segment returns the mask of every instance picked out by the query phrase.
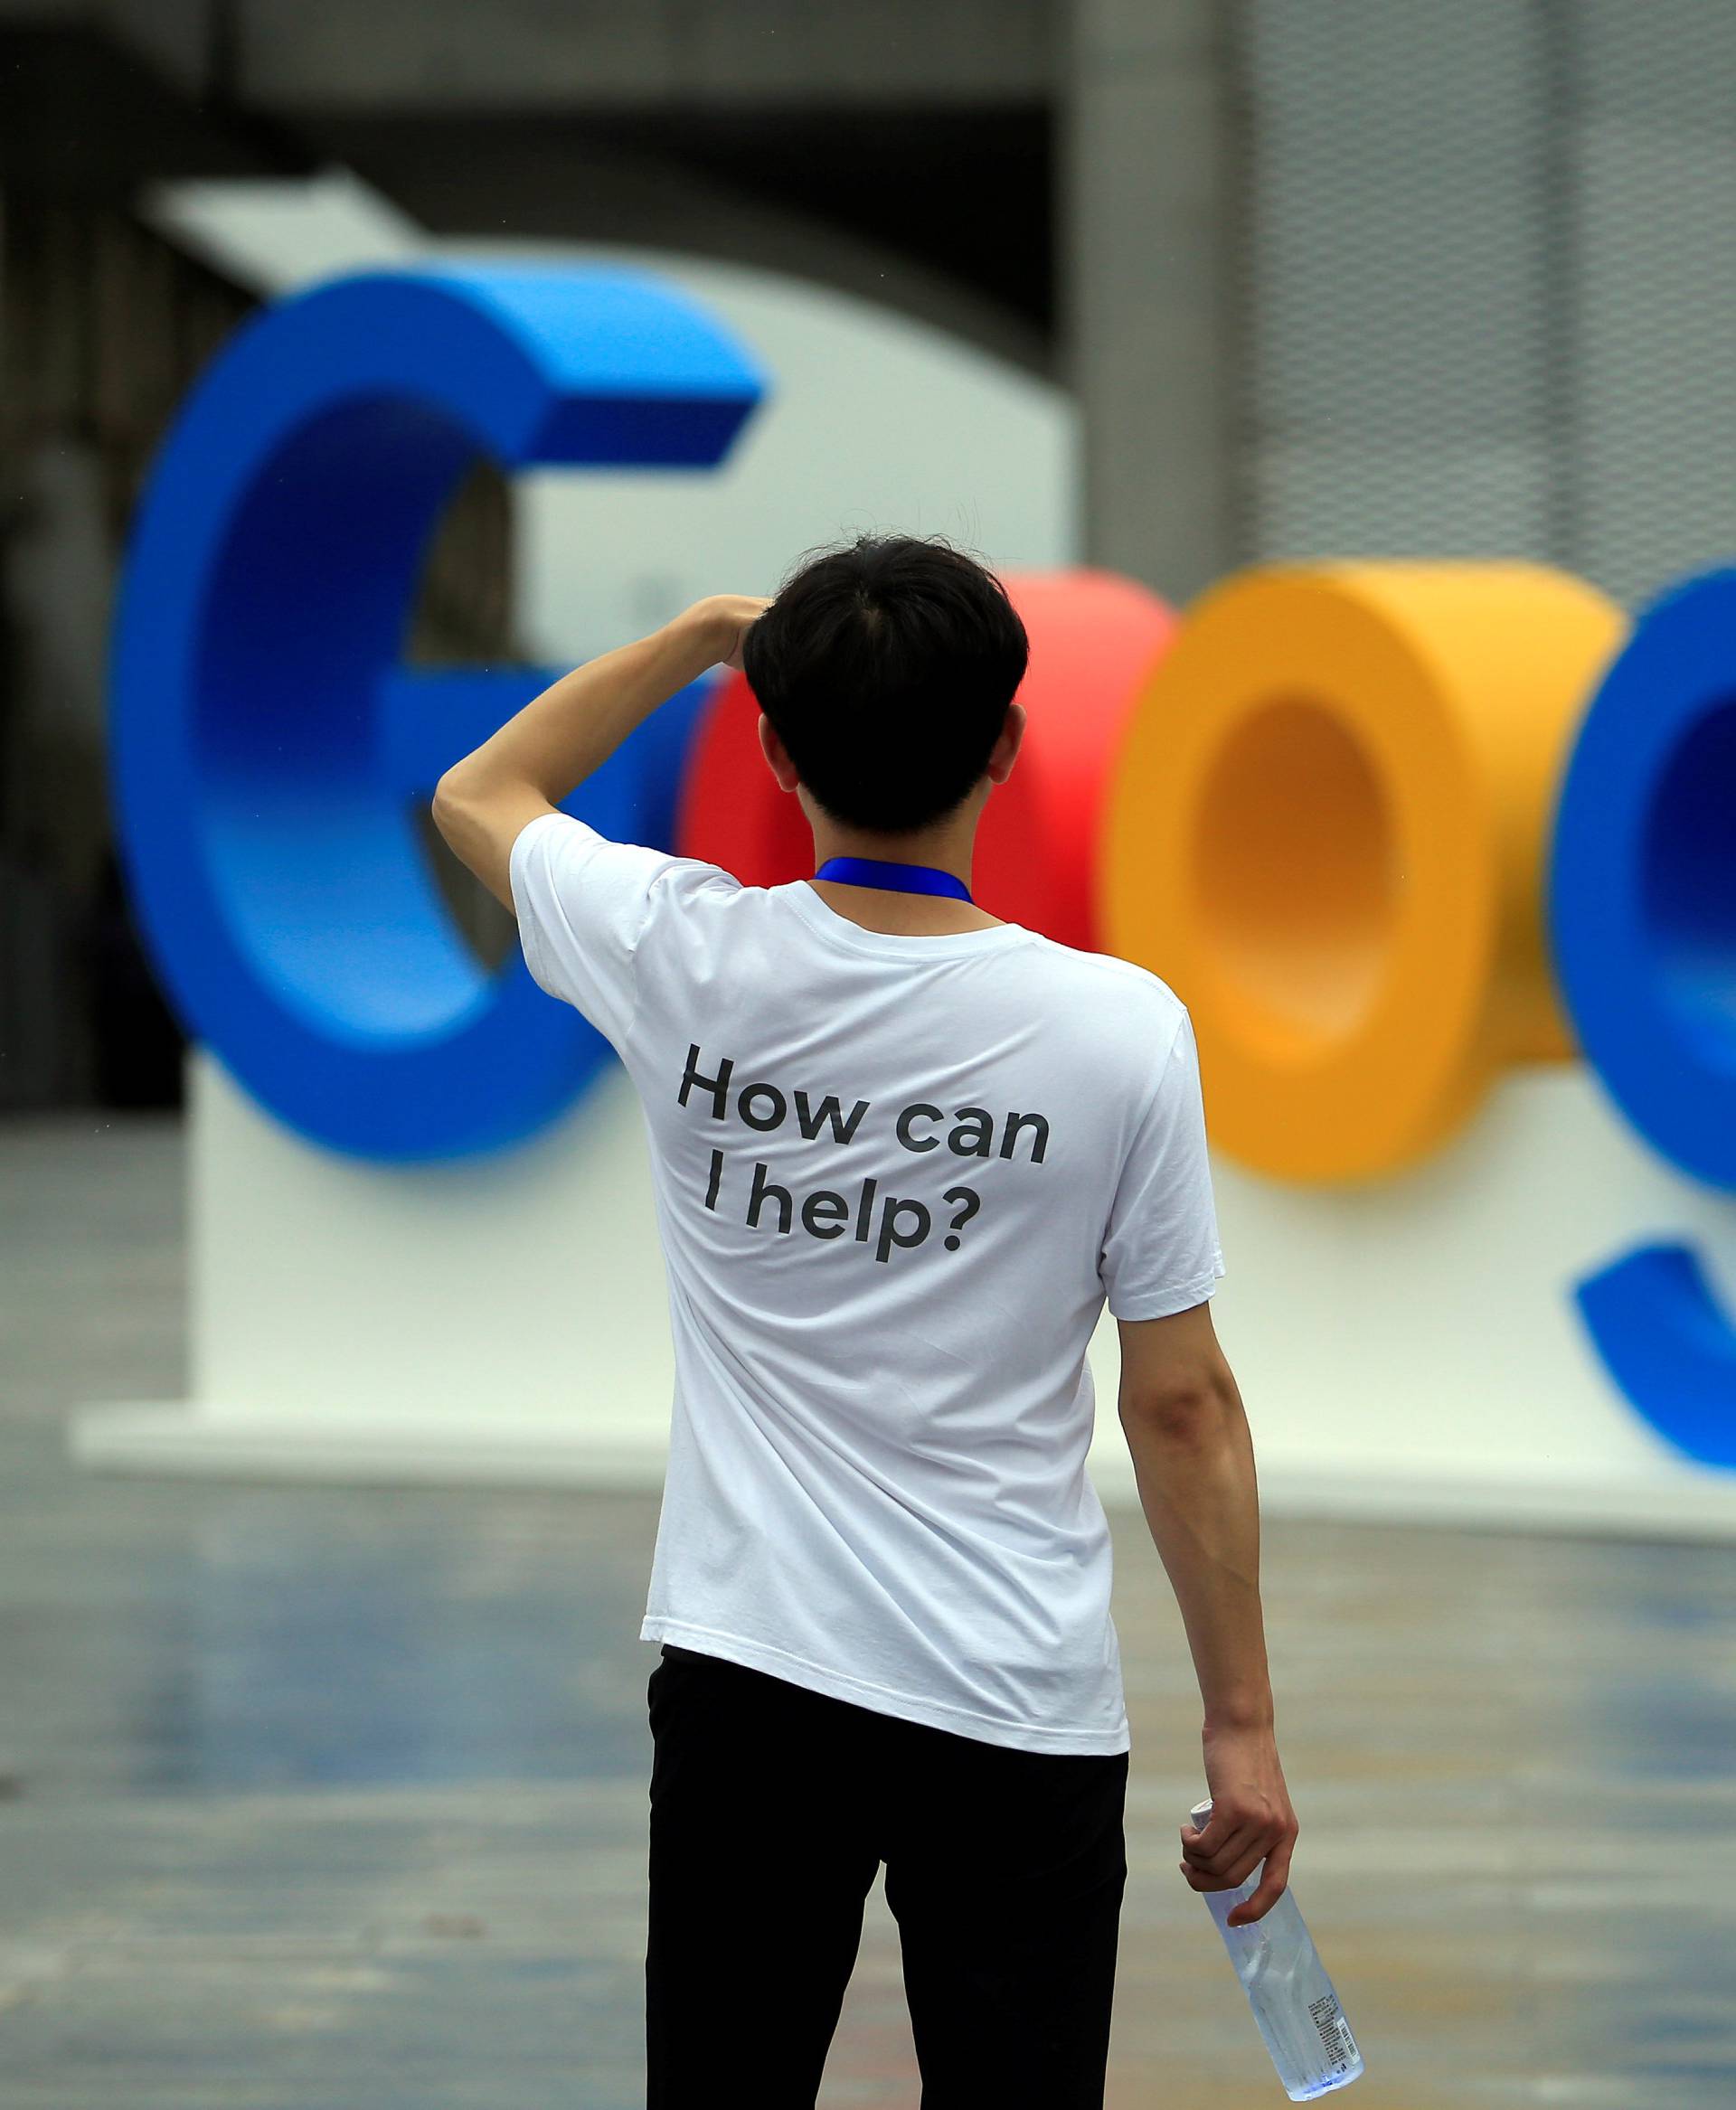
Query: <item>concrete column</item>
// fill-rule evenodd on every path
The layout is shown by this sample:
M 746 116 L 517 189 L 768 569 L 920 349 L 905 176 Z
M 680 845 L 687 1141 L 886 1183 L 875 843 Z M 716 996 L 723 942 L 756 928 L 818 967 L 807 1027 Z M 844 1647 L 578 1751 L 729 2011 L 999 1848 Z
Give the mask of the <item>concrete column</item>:
M 1063 360 L 1084 413 L 1084 554 L 1184 602 L 1232 565 L 1230 164 L 1226 0 L 1072 0 L 1061 104 L 1060 213 Z

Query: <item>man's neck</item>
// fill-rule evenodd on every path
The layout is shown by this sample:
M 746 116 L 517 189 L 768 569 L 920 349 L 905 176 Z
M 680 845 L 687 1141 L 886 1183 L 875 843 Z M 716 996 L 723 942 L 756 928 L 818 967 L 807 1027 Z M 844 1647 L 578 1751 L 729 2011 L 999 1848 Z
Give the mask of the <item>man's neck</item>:
M 867 929 L 902 935 L 939 935 L 993 927 L 1003 920 L 957 897 L 896 890 L 830 881 L 812 881 L 826 904 Z M 826 824 L 814 824 L 815 871 L 833 857 L 865 858 L 883 862 L 925 866 L 950 873 L 970 886 L 976 822 L 974 815 L 960 823 L 901 835 L 878 834 Z

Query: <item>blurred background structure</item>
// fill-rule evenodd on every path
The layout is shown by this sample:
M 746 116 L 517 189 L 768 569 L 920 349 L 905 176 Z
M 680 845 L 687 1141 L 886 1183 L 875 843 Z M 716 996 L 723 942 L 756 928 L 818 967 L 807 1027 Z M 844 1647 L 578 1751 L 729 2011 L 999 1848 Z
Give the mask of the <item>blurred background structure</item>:
M 162 1103 L 178 1090 L 167 1022 L 133 957 L 111 866 L 102 782 L 103 648 L 112 577 L 138 480 L 181 391 L 270 277 L 269 232 L 254 273 L 214 266 L 149 207 L 177 183 L 243 198 L 346 179 L 422 240 L 589 244 L 747 268 L 910 317 L 1076 404 L 1078 514 L 1054 538 L 1182 601 L 1241 562 L 1278 556 L 1500 554 L 1557 561 L 1631 603 L 1723 547 L 1736 457 L 1736 377 L 1724 353 L 1736 308 L 1736 14 L 1693 1 L 1335 0 L 885 0 L 869 8 L 761 0 L 380 5 L 356 0 L 0 0 L 0 1106 Z M 508 509 L 478 489 L 471 521 L 429 582 L 429 650 L 484 651 L 500 641 Z M 655 575 L 618 614 L 629 622 L 658 603 Z
M 609 2110 L 636 2100 L 646 1658 L 635 1634 L 656 1505 L 647 1494 L 144 1486 L 79 1478 L 62 1455 L 60 1418 L 78 1399 L 186 1390 L 184 1042 L 128 910 L 107 787 L 107 640 L 128 527 L 156 447 L 209 357 L 260 304 L 336 270 L 443 252 L 623 258 L 694 290 L 766 359 L 777 405 L 720 476 L 655 489 L 631 476 L 472 475 L 449 509 L 424 577 L 409 657 L 569 663 L 647 628 L 708 590 L 769 591 L 797 551 L 867 523 L 955 532 L 1009 567 L 1109 566 L 1180 604 L 1248 563 L 1341 555 L 1523 558 L 1561 565 L 1633 608 L 1736 542 L 1736 8 L 1693 0 L 0 0 L 0 1830 L 14 1845 L 0 1924 L 0 2105 L 6 2110 L 572 2103 Z M 1465 2103 L 1699 2110 L 1736 2086 L 1729 1996 L 1736 1586 L 1730 1546 L 1280 1521 L 1267 1534 L 1280 1730 L 1305 1832 L 1297 1888 L 1368 2055 L 1367 2110 Z M 1135 1517 L 1118 1521 L 1118 1606 L 1136 1735 L 1130 1900 L 1110 2105 L 1269 2101 L 1273 2082 L 1199 1902 L 1172 1875 L 1171 1829 L 1201 1790 L 1185 1640 Z M 879 1909 L 823 2101 L 913 2101 L 891 1925 Z M 459 889 L 452 898 L 491 962 L 511 934 Z

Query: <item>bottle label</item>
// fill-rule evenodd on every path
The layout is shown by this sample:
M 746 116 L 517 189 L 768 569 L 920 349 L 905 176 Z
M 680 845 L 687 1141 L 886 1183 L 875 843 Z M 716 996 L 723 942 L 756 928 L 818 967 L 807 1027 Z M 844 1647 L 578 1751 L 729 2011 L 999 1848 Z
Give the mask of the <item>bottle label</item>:
M 1357 2049 L 1346 2021 L 1335 1995 L 1328 1993 L 1310 2003 L 1309 2014 L 1320 2037 L 1327 2059 L 1335 2068 L 1347 2068 L 1356 2061 Z

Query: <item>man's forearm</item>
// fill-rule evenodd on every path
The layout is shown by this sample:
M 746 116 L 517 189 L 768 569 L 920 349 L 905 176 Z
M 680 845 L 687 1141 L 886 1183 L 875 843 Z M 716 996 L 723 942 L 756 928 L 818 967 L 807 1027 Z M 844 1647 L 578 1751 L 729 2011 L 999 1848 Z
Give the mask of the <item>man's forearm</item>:
M 1239 1397 L 1231 1389 L 1203 1408 L 1163 1415 L 1125 1409 L 1122 1416 L 1146 1519 L 1175 1593 L 1199 1681 L 1208 1728 L 1269 1728 L 1273 1713 L 1259 1580 L 1259 1513 L 1253 1446 Z

